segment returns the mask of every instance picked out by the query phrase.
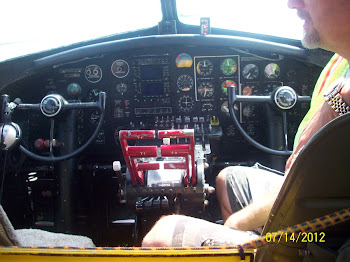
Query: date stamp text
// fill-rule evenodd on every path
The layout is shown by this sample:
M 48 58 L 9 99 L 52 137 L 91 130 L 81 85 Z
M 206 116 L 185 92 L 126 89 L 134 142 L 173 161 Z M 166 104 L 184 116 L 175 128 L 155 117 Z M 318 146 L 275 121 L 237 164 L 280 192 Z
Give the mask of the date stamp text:
M 293 242 L 296 243 L 309 243 L 313 242 L 320 243 L 325 243 L 325 232 L 308 232 L 290 233 L 286 232 L 281 234 L 279 234 L 272 232 L 274 233 L 267 233 L 266 236 L 266 242 L 271 243 Z

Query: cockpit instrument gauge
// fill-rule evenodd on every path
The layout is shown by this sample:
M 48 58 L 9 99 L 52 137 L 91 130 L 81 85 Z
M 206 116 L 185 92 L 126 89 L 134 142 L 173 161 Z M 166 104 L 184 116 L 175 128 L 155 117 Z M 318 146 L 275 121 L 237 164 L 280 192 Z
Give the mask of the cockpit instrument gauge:
M 179 54 L 176 58 L 176 66 L 179 68 L 191 67 L 193 63 L 193 59 L 192 58 L 189 54 L 185 53 L 183 53 Z
M 220 109 L 221 109 L 221 112 L 228 116 L 231 114 L 229 112 L 228 101 L 224 101 L 226 102 L 223 102 Z
M 86 67 L 85 72 L 85 76 L 86 80 L 90 82 L 91 83 L 95 83 L 99 82 L 102 78 L 102 70 L 99 66 L 95 65 L 90 65 Z
M 249 85 L 247 85 L 243 87 L 242 92 L 243 95 L 248 96 L 252 95 L 253 93 L 254 86 L 252 85 L 253 86 Z
M 274 79 L 279 77 L 280 73 L 280 68 L 278 64 L 275 63 L 271 63 L 267 65 L 264 70 L 265 76 L 270 79 Z
M 188 96 L 184 96 L 180 98 L 178 102 L 179 107 L 180 111 L 184 112 L 188 112 L 192 111 L 192 110 L 194 106 L 194 101 L 192 97 Z
M 214 108 L 213 104 L 209 103 L 204 103 L 202 106 L 202 107 L 201 111 L 204 112 L 212 112 Z
M 214 66 L 212 62 L 209 60 L 205 59 L 200 61 L 199 61 L 196 67 L 197 71 L 198 74 L 202 76 L 208 76 L 213 72 Z
M 125 61 L 121 59 L 114 61 L 111 67 L 111 70 L 114 76 L 118 78 L 122 78 L 126 77 L 129 73 L 129 64 Z
M 245 106 L 244 107 L 242 111 L 243 115 L 244 116 L 248 118 L 251 118 L 255 116 L 255 106 L 253 105 L 247 105 Z
M 118 93 L 124 95 L 122 94 L 126 93 L 127 89 L 127 85 L 125 83 L 121 82 L 122 83 L 118 83 L 116 86 L 116 90 Z
M 234 59 L 230 58 L 227 58 L 221 62 L 220 69 L 224 75 L 230 75 L 234 74 L 237 70 L 237 64 Z
M 93 126 L 97 126 L 100 119 L 100 115 L 99 111 L 93 111 L 90 115 L 90 124 Z
M 82 90 L 81 86 L 77 83 L 70 83 L 67 88 L 67 91 L 68 95 L 72 96 L 76 96 L 81 94 Z
M 201 97 L 205 98 L 209 98 L 213 96 L 214 92 L 214 87 L 212 83 L 210 82 L 202 82 L 198 87 L 198 93 Z
M 226 116 L 230 116 L 230 113 L 228 105 L 228 101 L 223 102 L 221 105 L 221 109 L 220 107 L 221 112 L 225 114 Z M 235 112 L 239 111 L 238 110 L 238 106 L 239 105 L 235 104 L 234 107 Z
M 182 91 L 189 91 L 193 88 L 194 82 L 191 76 L 185 74 L 180 76 L 179 76 L 177 80 L 177 87 Z
M 225 80 L 221 85 L 221 89 L 223 93 L 223 94 L 227 95 L 228 91 L 227 92 L 228 85 L 232 85 L 236 87 L 236 92 L 237 90 L 237 85 L 235 81 L 231 80 Z
M 254 64 L 249 64 L 245 65 L 242 71 L 242 74 L 245 79 L 252 80 L 257 78 L 259 74 L 259 68 Z
M 235 126 L 231 125 L 229 125 L 226 130 L 227 137 L 228 136 L 235 136 L 236 134 L 236 130 Z

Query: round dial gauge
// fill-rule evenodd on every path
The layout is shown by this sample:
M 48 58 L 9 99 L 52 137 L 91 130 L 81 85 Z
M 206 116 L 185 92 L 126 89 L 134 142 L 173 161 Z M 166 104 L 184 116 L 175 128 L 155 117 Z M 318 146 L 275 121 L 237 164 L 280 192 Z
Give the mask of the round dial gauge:
M 86 67 L 85 72 L 85 77 L 87 80 L 88 81 L 92 83 L 96 83 L 100 81 L 102 78 L 102 70 L 99 66 L 95 65 L 90 65 Z
M 228 101 L 224 101 L 226 102 L 223 102 L 220 109 L 222 113 L 223 113 L 227 116 L 231 116 L 230 115 L 228 104 Z M 238 110 L 238 106 L 236 103 L 234 106 L 234 111 L 237 112 Z
M 90 124 L 93 126 L 97 126 L 100 119 L 100 115 L 99 111 L 93 111 L 90 115 Z
M 214 93 L 214 87 L 212 83 L 208 82 L 203 82 L 199 85 L 198 89 L 198 93 L 201 97 L 206 98 L 212 97 Z
M 244 107 L 243 110 L 243 116 L 248 117 L 246 118 L 251 118 L 255 116 L 255 109 L 254 105 L 248 105 Z
M 243 95 L 248 96 L 252 95 L 254 87 L 255 86 L 251 85 L 253 86 L 247 85 L 243 87 L 242 92 Z
M 237 85 L 235 81 L 231 80 L 225 80 L 221 85 L 221 89 L 224 94 L 227 95 L 228 92 L 227 87 L 228 89 L 228 85 L 233 85 L 236 89 L 236 93 L 237 91 Z
M 82 90 L 81 86 L 77 83 L 70 83 L 67 88 L 67 91 L 68 95 L 75 96 L 80 95 L 82 91 Z
M 230 115 L 228 104 L 228 101 L 224 101 L 226 102 L 223 102 L 220 109 L 221 109 L 221 112 L 228 116 Z
M 245 79 L 252 80 L 257 78 L 259 74 L 259 70 L 257 66 L 258 65 L 252 64 L 248 64 L 245 66 L 244 67 L 242 71 L 242 74 Z
M 231 75 L 235 73 L 237 70 L 237 63 L 231 58 L 225 58 L 227 59 L 223 60 L 220 66 L 220 70 L 221 70 L 223 74 L 227 75 Z
M 116 91 L 119 93 L 123 95 L 125 92 L 126 94 L 127 89 L 127 85 L 125 83 L 121 82 L 122 83 L 118 83 L 116 87 Z
M 179 109 L 184 112 L 188 112 L 192 110 L 194 106 L 194 102 L 193 98 L 192 98 L 189 96 L 184 96 L 180 98 L 178 102 L 179 106 Z
M 118 78 L 123 78 L 127 76 L 129 72 L 129 64 L 125 61 L 120 59 L 115 61 L 114 61 L 111 67 L 111 70 L 114 76 Z
M 275 63 L 271 63 L 267 65 L 264 70 L 265 76 L 270 79 L 274 79 L 279 77 L 280 73 L 280 68 L 278 64 Z
M 228 136 L 235 136 L 236 134 L 236 130 L 235 126 L 231 125 L 229 125 L 226 130 L 227 137 Z
M 179 76 L 177 80 L 177 87 L 182 91 L 189 91 L 193 88 L 194 82 L 191 76 L 187 75 L 184 74 L 184 75 Z
M 213 111 L 214 107 L 213 104 L 209 103 L 206 103 L 202 105 L 202 112 L 209 112 Z
M 213 72 L 213 68 L 214 68 L 213 64 L 210 60 L 204 59 L 206 60 L 202 60 L 199 62 L 198 63 L 196 67 L 198 74 L 202 76 L 208 76 Z
M 191 67 L 193 63 L 193 59 L 192 58 L 189 54 L 185 53 L 183 53 L 179 54 L 176 58 L 176 66 L 179 68 Z

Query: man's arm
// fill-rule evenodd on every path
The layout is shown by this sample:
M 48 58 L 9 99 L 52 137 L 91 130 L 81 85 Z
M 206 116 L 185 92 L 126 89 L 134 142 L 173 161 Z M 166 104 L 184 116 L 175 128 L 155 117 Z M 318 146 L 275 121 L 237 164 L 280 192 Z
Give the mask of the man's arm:
M 287 175 L 291 167 L 298 155 L 301 150 L 316 132 L 329 122 L 337 117 L 338 113 L 334 111 L 328 103 L 323 102 L 321 106 L 317 109 L 303 133 L 301 135 L 298 144 L 293 153 L 289 158 L 286 164 L 285 173 Z M 342 98 L 347 105 L 350 105 L 350 79 L 347 79 L 344 86 L 339 94 L 343 97 Z

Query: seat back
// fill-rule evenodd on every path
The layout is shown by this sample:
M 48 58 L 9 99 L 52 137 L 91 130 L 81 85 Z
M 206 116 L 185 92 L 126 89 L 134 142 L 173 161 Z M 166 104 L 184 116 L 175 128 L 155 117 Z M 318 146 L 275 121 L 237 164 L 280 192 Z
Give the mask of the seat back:
M 293 165 L 288 176 L 285 181 L 271 211 L 270 216 L 264 228 L 263 235 L 269 232 L 275 232 L 281 229 L 309 220 L 326 215 L 339 210 L 350 207 L 350 164 L 349 152 L 350 146 L 350 114 L 346 114 L 332 121 L 318 131 L 302 150 Z M 306 241 L 276 243 L 278 244 L 260 250 L 257 257 L 257 261 L 302 261 L 302 258 L 299 254 L 299 250 L 306 247 L 308 240 Z M 348 226 L 344 225 L 329 228 L 326 233 L 326 243 L 322 244 L 332 245 L 331 240 L 332 239 L 340 243 L 350 236 L 350 230 Z M 337 243 L 333 243 L 335 248 Z M 327 235 L 333 238 L 327 238 Z
M 0 204 L 0 246 L 10 246 L 19 245 L 19 242 L 17 238 L 16 233 L 13 227 L 4 210 Z

